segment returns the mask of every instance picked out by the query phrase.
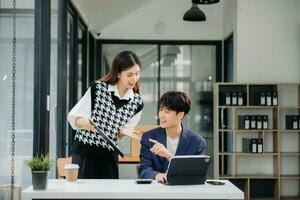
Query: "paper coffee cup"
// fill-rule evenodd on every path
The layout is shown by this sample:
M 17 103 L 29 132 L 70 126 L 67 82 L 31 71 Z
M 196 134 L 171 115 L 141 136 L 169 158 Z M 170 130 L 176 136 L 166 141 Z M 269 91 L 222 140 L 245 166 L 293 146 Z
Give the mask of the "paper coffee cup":
M 79 165 L 77 164 L 66 164 L 64 167 L 66 174 L 66 180 L 69 182 L 77 182 L 79 167 Z

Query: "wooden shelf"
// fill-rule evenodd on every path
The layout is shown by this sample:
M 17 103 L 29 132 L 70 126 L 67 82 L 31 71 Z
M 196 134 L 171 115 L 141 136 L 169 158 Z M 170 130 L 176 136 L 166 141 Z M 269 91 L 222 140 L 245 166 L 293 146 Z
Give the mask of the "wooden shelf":
M 253 174 L 245 174 L 243 175 L 227 176 L 221 176 L 218 178 L 223 179 L 278 179 L 278 177 L 271 175 L 257 174 L 251 175 Z
M 218 154 L 223 155 L 228 155 L 233 156 L 231 155 L 240 156 L 277 156 L 280 154 L 278 153 L 272 153 L 268 152 L 262 153 L 251 153 L 235 152 L 221 152 Z
M 280 197 L 281 200 L 299 200 L 300 198 L 300 196 L 294 197 L 295 196 L 291 197 Z
M 216 131 L 221 132 L 227 132 L 225 131 L 230 132 L 256 132 L 254 133 L 261 132 L 277 132 L 280 130 L 276 129 L 219 129 Z M 300 131 L 299 129 L 298 131 Z
M 296 175 L 282 175 L 281 174 L 280 179 L 287 180 L 300 180 L 300 174 Z
M 223 105 L 225 106 L 221 105 L 223 106 L 219 106 L 217 107 L 223 109 L 227 108 L 231 108 L 242 109 L 276 109 L 279 107 L 277 106 L 264 106 L 252 105 L 236 106 L 227 106 Z
M 279 109 L 300 109 L 300 106 L 297 105 L 293 106 L 292 105 L 290 106 L 286 105 L 288 106 L 278 106 Z
M 282 133 L 299 133 L 300 131 L 300 130 L 292 129 L 294 130 L 290 129 L 280 129 L 279 131 Z
M 214 141 L 215 151 L 214 158 L 215 160 L 214 171 L 217 175 L 216 178 L 233 180 L 233 183 L 242 188 L 245 193 L 245 199 L 280 199 L 300 199 L 300 197 L 291 197 L 295 194 L 289 191 L 297 191 L 296 195 L 300 195 L 300 189 L 298 186 L 288 191 L 283 186 L 285 180 L 300 181 L 300 171 L 292 172 L 295 175 L 287 175 L 281 174 L 281 172 L 288 173 L 290 165 L 298 166 L 300 162 L 300 130 L 288 130 L 284 129 L 286 115 L 299 115 L 300 111 L 300 83 L 216 83 L 214 87 Z M 247 116 L 268 115 L 268 127 L 271 129 L 239 129 L 241 122 L 239 116 Z M 263 150 L 273 151 L 272 152 L 254 153 L 243 153 L 244 148 L 246 152 L 250 143 L 250 139 L 263 139 Z M 273 106 L 260 106 L 260 94 L 277 94 L 277 105 Z M 233 105 L 231 106 L 225 105 L 227 96 L 239 93 L 243 93 L 243 102 L 247 105 Z M 261 194 L 266 194 L 267 198 L 252 198 L 256 195 L 257 197 Z M 260 191 L 266 182 L 269 189 Z M 299 152 L 280 152 L 283 150 L 294 150 Z M 292 196 L 290 197 L 281 197 L 283 194 Z M 229 152 L 229 150 L 239 150 L 234 152 Z M 288 163 L 285 163 L 287 159 L 290 159 Z M 271 175 L 265 175 L 271 172 Z M 257 196 L 256 192 L 260 193 Z M 273 101 L 271 96 L 271 102 Z M 229 127 L 228 129 L 223 127 Z
M 283 156 L 300 156 L 300 152 L 280 152 L 280 155 Z

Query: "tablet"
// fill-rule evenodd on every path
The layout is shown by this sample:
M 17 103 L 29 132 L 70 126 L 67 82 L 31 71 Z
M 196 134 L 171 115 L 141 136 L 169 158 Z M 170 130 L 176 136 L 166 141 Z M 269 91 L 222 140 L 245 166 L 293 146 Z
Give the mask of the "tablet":
M 90 120 L 90 124 L 94 126 L 97 131 L 97 133 L 99 133 L 102 137 L 114 150 L 115 151 L 123 158 L 124 156 L 124 154 L 120 148 L 105 134 L 99 129 L 97 125 Z
M 170 185 L 179 185 L 200 184 L 204 184 L 206 180 L 206 174 L 209 166 L 210 160 L 210 156 L 206 155 L 184 155 L 182 156 L 175 156 L 171 158 L 169 164 L 168 169 L 166 173 L 166 183 Z

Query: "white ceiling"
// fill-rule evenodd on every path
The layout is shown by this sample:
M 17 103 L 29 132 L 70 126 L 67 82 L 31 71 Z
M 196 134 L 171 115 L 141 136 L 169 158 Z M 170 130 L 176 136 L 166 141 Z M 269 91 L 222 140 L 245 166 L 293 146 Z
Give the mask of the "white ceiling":
M 134 39 L 181 40 L 191 39 L 198 40 L 210 40 L 222 38 L 222 0 L 220 3 L 209 5 L 197 5 L 205 14 L 208 19 L 204 22 L 187 22 L 182 20 L 184 13 L 191 8 L 192 4 L 191 0 L 72 0 L 72 2 L 78 10 L 91 31 L 95 37 L 105 39 Z M 101 32 L 101 36 L 97 37 L 95 33 Z
M 84 19 L 88 24 L 89 28 L 96 31 L 101 31 L 107 26 L 114 23 L 116 21 L 132 12 L 138 8 L 152 1 L 150 0 L 71 0 L 80 12 Z

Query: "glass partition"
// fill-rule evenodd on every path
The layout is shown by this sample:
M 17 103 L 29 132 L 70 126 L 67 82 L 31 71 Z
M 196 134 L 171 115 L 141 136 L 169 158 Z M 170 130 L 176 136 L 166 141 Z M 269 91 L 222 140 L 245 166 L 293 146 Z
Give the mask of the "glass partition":
M 115 55 L 124 50 L 130 50 L 136 52 L 141 59 L 142 65 L 141 76 L 140 80 L 141 86 L 140 94 L 143 99 L 145 104 L 142 117 L 139 124 L 142 125 L 154 125 L 158 124 L 157 115 L 159 96 L 168 91 L 175 90 L 183 91 L 188 94 L 191 100 L 192 104 L 190 112 L 184 119 L 183 124 L 201 134 L 206 139 L 207 145 L 206 153 L 213 158 L 213 84 L 216 79 L 216 45 L 183 45 L 175 44 L 169 45 L 128 44 L 102 44 L 102 70 L 108 71 Z M 120 167 L 120 178 L 135 178 L 125 174 L 136 174 L 135 167 L 125 167 L 123 163 Z M 127 155 L 131 152 L 128 138 L 120 142 L 121 148 L 126 150 Z M 208 176 L 213 178 L 213 161 L 209 169 Z
M 173 90 L 186 92 L 191 100 L 191 111 L 184 117 L 183 124 L 201 134 L 206 139 L 207 147 L 205 152 L 213 158 L 213 84 L 216 79 L 216 47 L 212 45 L 161 45 L 161 54 L 160 58 L 161 68 L 160 94 Z M 211 163 L 209 169 L 208 176 L 213 177 L 213 163 Z
M 22 6 L 18 7 L 16 14 L 17 35 L 16 54 L 17 58 L 16 62 L 17 66 L 16 71 L 16 115 L 15 140 L 16 144 L 15 159 L 15 180 L 16 184 L 20 185 L 24 188 L 31 184 L 31 173 L 29 168 L 25 166 L 24 161 L 32 156 L 33 136 L 33 105 L 34 83 L 34 0 L 27 0 Z M 12 73 L 12 13 L 11 2 L 7 0 L 0 0 L 0 89 L 1 93 L 0 104 L 0 173 L 0 184 L 10 184 L 10 157 L 11 129 Z M 26 9 L 22 9 L 24 5 Z

